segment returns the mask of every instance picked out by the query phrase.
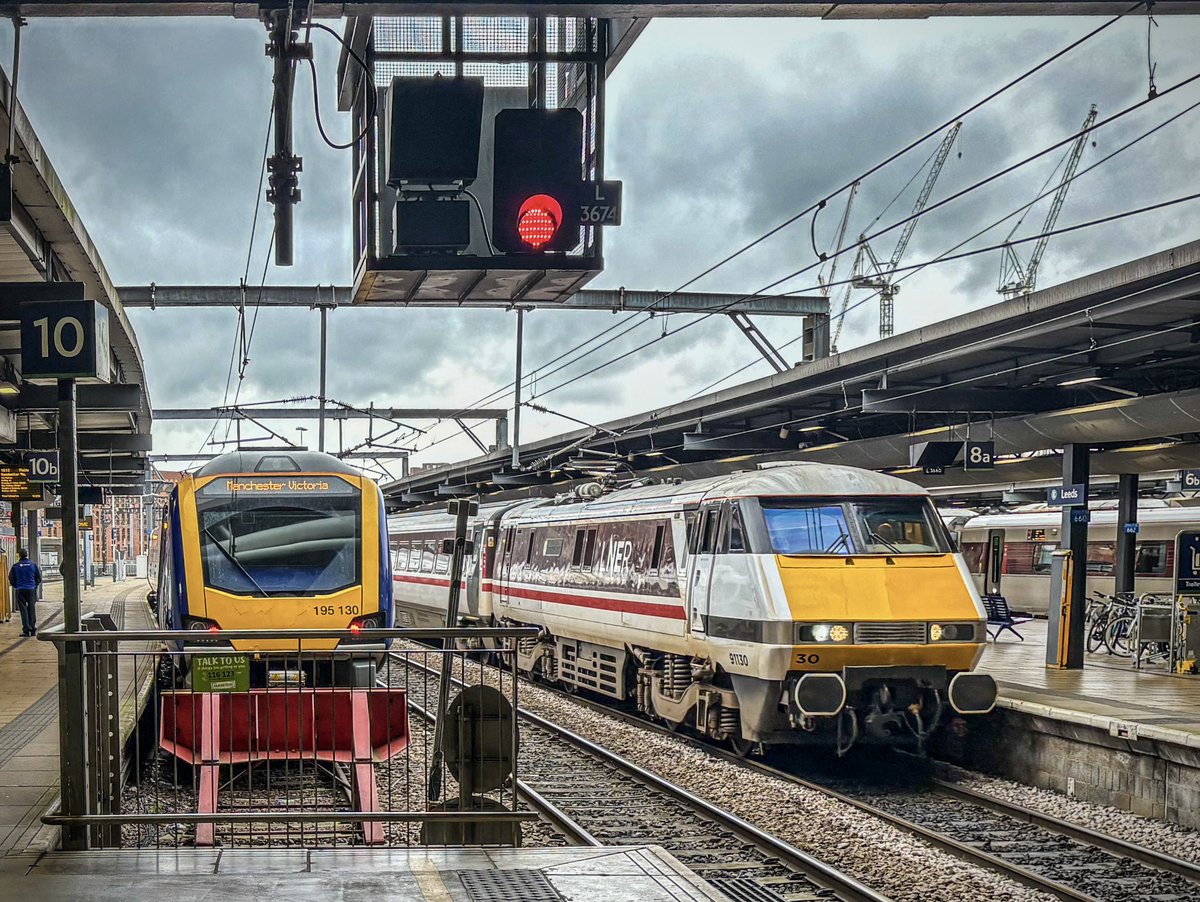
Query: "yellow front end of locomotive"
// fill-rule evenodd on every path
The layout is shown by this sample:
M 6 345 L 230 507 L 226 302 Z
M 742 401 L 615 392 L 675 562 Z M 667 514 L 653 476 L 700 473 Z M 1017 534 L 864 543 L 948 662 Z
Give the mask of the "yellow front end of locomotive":
M 970 671 L 981 656 L 986 635 L 982 607 L 955 553 L 922 555 L 776 556 L 780 577 L 795 626 L 791 670 L 837 671 L 850 666 L 941 666 L 952 672 Z

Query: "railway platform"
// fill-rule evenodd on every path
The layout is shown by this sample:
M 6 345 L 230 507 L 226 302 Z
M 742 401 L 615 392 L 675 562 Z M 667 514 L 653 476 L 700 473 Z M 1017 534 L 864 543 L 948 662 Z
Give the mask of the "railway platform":
M 618 848 L 313 850 L 138 850 L 71 853 L 25 853 L 0 858 L 0 894 L 32 902 L 83 902 L 118 898 L 171 899 L 180 902 L 277 898 L 355 902 L 504 902 L 521 899 L 570 899 L 579 902 L 698 902 L 723 898 L 661 848 L 646 846 Z
M 59 771 L 59 746 L 57 693 L 58 665 L 54 644 L 20 636 L 20 620 L 15 616 L 8 622 L 0 624 L 0 856 L 35 848 L 49 849 L 56 843 L 57 830 L 45 827 L 39 819 L 58 799 Z M 110 614 L 117 623 L 131 629 L 151 627 L 151 616 L 146 600 L 146 581 L 132 579 L 120 582 L 100 582 L 81 593 L 84 613 Z M 62 582 L 48 582 L 38 606 L 39 631 L 62 624 Z M 122 727 L 126 734 L 133 728 L 137 711 L 131 697 L 123 700 Z M 136 681 L 126 680 L 121 684 L 133 692 Z
M 1000 688 L 995 715 L 972 727 L 966 737 L 948 737 L 943 749 L 952 760 L 1072 796 L 1195 827 L 1200 826 L 1200 677 L 1150 669 L 1135 670 L 1127 660 L 1104 654 L 1088 654 L 1083 670 L 1059 670 L 1045 667 L 1046 620 L 1035 620 L 1019 626 L 1025 642 L 1008 635 L 988 644 L 979 668 L 994 675 Z

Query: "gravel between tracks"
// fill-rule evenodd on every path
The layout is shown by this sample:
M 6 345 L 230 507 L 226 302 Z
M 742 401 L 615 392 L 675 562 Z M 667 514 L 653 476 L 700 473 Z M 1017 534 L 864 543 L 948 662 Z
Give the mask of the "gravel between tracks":
M 1142 817 L 1114 807 L 1070 798 L 1056 791 L 1029 786 L 952 766 L 944 765 L 943 771 L 947 779 L 961 785 L 1078 825 L 1086 827 L 1187 861 L 1200 862 L 1200 831 L 1156 819 Z
M 910 835 L 817 792 L 737 766 L 704 753 L 681 740 L 632 725 L 525 682 L 520 688 L 520 706 L 566 727 L 722 807 L 804 851 L 849 874 L 898 902 L 957 902 L 983 900 L 1042 900 L 1052 898 L 924 844 Z

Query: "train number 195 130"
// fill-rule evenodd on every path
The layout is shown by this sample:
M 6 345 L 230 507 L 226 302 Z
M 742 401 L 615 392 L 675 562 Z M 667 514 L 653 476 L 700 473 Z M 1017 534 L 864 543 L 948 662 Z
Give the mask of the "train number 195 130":
M 316 605 L 313 608 L 315 614 L 319 616 L 331 616 L 339 614 L 344 616 L 348 615 L 352 616 L 360 613 L 359 605 Z

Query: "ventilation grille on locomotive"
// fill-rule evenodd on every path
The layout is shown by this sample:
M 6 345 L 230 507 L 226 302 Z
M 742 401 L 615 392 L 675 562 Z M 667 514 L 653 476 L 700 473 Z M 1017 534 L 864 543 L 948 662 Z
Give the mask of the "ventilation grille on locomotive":
M 909 644 L 924 643 L 926 639 L 926 624 L 922 622 L 861 622 L 854 625 L 854 642 L 864 644 Z

